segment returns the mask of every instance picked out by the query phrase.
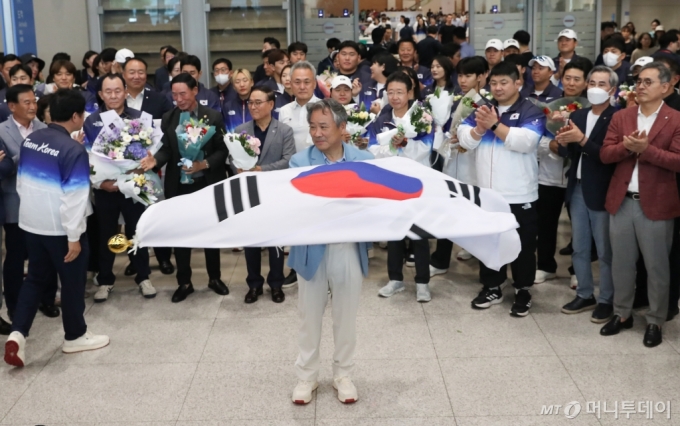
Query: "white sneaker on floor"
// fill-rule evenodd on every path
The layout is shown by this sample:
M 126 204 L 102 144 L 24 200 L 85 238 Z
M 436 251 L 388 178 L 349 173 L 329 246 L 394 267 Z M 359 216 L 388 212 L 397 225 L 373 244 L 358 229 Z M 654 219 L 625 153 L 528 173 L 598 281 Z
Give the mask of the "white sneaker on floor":
M 19 332 L 15 331 L 10 334 L 5 345 L 5 352 L 4 359 L 7 364 L 17 367 L 23 367 L 25 364 L 25 337 Z
M 550 280 L 556 278 L 556 274 L 554 273 L 549 273 L 545 271 L 539 270 L 537 270 L 536 273 L 535 277 L 534 284 L 539 284 L 545 282 L 546 280 Z
M 153 286 L 149 279 L 143 280 L 139 285 L 139 289 L 142 294 L 144 298 L 154 298 L 156 295 L 156 290 Z
M 105 302 L 108 298 L 109 294 L 112 290 L 114 286 L 112 285 L 100 285 L 97 291 L 94 296 L 94 300 L 96 303 L 100 303 Z
M 467 250 L 463 249 L 457 253 L 457 260 L 462 261 L 464 261 L 472 259 L 473 256 L 472 256 Z
M 65 340 L 62 347 L 62 353 L 74 353 L 99 349 L 108 345 L 110 341 L 109 337 L 105 335 L 95 335 L 88 331 L 82 336 L 77 339 L 70 341 Z
M 386 298 L 390 297 L 399 292 L 403 291 L 405 288 L 403 281 L 397 281 L 391 280 L 383 287 L 379 291 L 379 295 Z
M 348 404 L 356 402 L 358 400 L 358 396 L 356 388 L 350 378 L 345 376 L 345 377 L 338 378 L 334 379 L 333 383 L 333 387 L 338 391 L 338 399 L 343 403 Z
M 575 290 L 578 286 L 578 280 L 576 276 L 577 275 L 571 275 L 570 282 L 570 288 Z
M 447 273 L 448 271 L 448 269 L 442 269 L 436 268 L 431 265 L 429 267 L 430 276 L 431 278 L 437 275 L 443 275 Z
M 431 296 L 429 286 L 429 284 L 418 284 L 417 282 L 416 286 L 417 290 L 417 302 L 427 302 L 431 301 Z
M 297 384 L 293 391 L 292 402 L 296 404 L 303 405 L 311 402 L 312 398 L 312 392 L 317 389 L 318 385 L 317 381 L 304 381 L 300 380 Z

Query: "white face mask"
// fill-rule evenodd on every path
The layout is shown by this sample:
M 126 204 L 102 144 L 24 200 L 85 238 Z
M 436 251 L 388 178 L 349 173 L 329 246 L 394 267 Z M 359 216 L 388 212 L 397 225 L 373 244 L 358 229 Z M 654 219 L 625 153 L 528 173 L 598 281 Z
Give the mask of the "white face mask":
M 599 88 L 589 88 L 587 91 L 587 98 L 590 103 L 594 105 L 600 105 L 605 103 L 609 101 L 610 97 L 609 93 L 603 89 Z
M 612 52 L 608 52 L 603 55 L 603 60 L 605 65 L 609 67 L 613 67 L 614 66 L 618 63 L 619 59 L 619 55 L 616 54 Z
M 216 82 L 220 85 L 222 85 L 226 84 L 229 80 L 229 75 L 227 74 L 219 74 L 215 76 L 215 78 Z

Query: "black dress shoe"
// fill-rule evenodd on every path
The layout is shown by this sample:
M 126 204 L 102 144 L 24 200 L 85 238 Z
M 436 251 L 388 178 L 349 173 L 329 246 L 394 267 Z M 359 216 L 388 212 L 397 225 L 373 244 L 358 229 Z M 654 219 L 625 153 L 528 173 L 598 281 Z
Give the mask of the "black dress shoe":
M 209 282 L 208 287 L 213 290 L 213 291 L 219 295 L 227 295 L 229 294 L 229 290 L 227 286 L 219 279 L 211 279 Z
M 57 307 L 53 305 L 48 305 L 40 304 L 39 308 L 38 308 L 40 312 L 41 312 L 46 316 L 50 318 L 54 318 L 59 317 L 60 313 L 60 309 Z
M 161 273 L 165 275 L 169 275 L 174 273 L 175 269 L 173 265 L 170 261 L 165 260 L 159 262 L 159 266 Z
M 297 283 L 298 279 L 297 278 L 297 274 L 295 270 L 291 269 L 290 273 L 289 274 L 284 280 L 282 287 L 284 288 L 288 288 L 293 286 Z
M 260 287 L 254 288 L 250 288 L 246 295 L 244 300 L 246 304 L 250 304 L 255 302 L 258 300 L 258 296 L 263 294 L 263 289 L 261 285 Z
M 574 300 L 567 304 L 562 307 L 561 312 L 567 314 L 574 314 L 594 309 L 597 303 L 595 298 L 591 294 L 590 298 L 586 299 L 576 296 Z
M 272 301 L 275 303 L 282 303 L 285 299 L 285 295 L 282 289 L 280 288 L 273 288 L 271 289 L 271 293 Z
M 573 250 L 572 243 L 570 240 L 570 243 L 565 247 L 559 250 L 559 254 L 565 256 L 567 256 L 573 254 Z
M 674 317 L 680 313 L 680 309 L 676 306 L 675 308 L 669 308 L 667 315 L 666 321 L 670 321 L 674 319 Z
M 177 303 L 183 301 L 187 298 L 187 296 L 194 292 L 193 284 L 189 283 L 190 284 L 180 285 L 178 288 L 174 293 L 172 297 L 172 301 L 173 303 Z
M 126 276 L 132 276 L 137 274 L 137 272 L 133 264 L 131 263 L 129 263 L 125 269 L 124 274 Z
M 662 335 L 661 330 L 659 326 L 654 324 L 648 324 L 643 340 L 644 346 L 649 347 L 653 347 L 657 346 L 662 343 Z
M 632 328 L 633 324 L 633 318 L 632 316 L 622 323 L 620 315 L 614 315 L 610 321 L 600 330 L 600 335 L 606 336 L 615 335 L 619 333 L 622 328 L 627 329 Z
M 9 335 L 11 332 L 11 324 L 7 322 L 2 318 L 0 316 L 0 335 Z

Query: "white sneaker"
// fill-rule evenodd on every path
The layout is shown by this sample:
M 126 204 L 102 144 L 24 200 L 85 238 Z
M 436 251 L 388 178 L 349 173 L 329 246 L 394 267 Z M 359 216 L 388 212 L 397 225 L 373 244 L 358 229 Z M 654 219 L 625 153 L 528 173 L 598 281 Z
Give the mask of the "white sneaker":
M 467 250 L 463 249 L 457 253 L 457 260 L 462 261 L 464 261 L 472 259 L 473 256 L 472 256 Z
M 345 377 L 338 378 L 334 379 L 333 383 L 333 387 L 338 391 L 338 399 L 343 403 L 348 404 L 356 402 L 358 400 L 358 396 L 356 388 L 350 378 L 345 376 Z
M 397 293 L 402 291 L 405 289 L 403 281 L 398 281 L 390 280 L 388 284 L 383 287 L 379 290 L 379 295 L 382 297 L 390 297 Z
M 25 364 L 25 337 L 20 332 L 14 331 L 9 336 L 6 342 L 4 359 L 7 364 L 17 367 L 23 367 Z
M 577 275 L 571 275 L 570 282 L 570 288 L 575 290 L 578 286 L 578 280 L 576 276 Z
M 303 405 L 311 402 L 312 398 L 312 392 L 317 389 L 318 385 L 317 381 L 304 381 L 300 380 L 297 384 L 293 391 L 292 402 L 296 404 Z
M 417 282 L 416 286 L 417 290 L 417 301 L 420 302 L 427 302 L 431 301 L 431 296 L 429 286 L 429 284 L 418 284 Z
M 139 285 L 139 289 L 142 294 L 145 298 L 154 298 L 156 295 L 156 290 L 153 286 L 149 279 L 143 280 Z M 95 296 L 95 302 L 96 300 L 96 294 Z
M 556 278 L 556 274 L 554 273 L 549 273 L 541 270 L 537 270 L 536 272 L 534 284 L 539 284 L 545 282 L 546 280 L 550 280 Z
M 436 268 L 431 265 L 429 267 L 430 276 L 431 278 L 437 275 L 443 275 L 447 273 L 448 271 L 448 269 L 442 269 Z
M 70 341 L 65 340 L 62 347 L 62 353 L 74 353 L 99 349 L 108 345 L 110 341 L 109 337 L 105 335 L 95 335 L 88 331 L 82 336 L 77 339 Z
M 100 285 L 98 290 L 97 291 L 94 296 L 94 299 L 95 303 L 100 303 L 105 302 L 108 298 L 109 294 L 113 289 L 114 285 Z

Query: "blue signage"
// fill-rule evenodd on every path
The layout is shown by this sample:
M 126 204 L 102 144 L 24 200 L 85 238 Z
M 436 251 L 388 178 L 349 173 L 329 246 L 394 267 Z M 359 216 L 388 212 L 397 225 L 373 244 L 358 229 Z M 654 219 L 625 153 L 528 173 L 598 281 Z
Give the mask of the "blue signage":
M 5 53 L 12 52 L 19 56 L 26 53 L 32 53 L 37 54 L 37 50 L 34 15 L 33 0 L 9 0 L 10 5 L 13 30 L 13 45 L 8 47 L 8 42 L 12 42 L 6 37 L 4 37 Z M 4 15 L 7 11 L 2 7 L 4 23 Z

